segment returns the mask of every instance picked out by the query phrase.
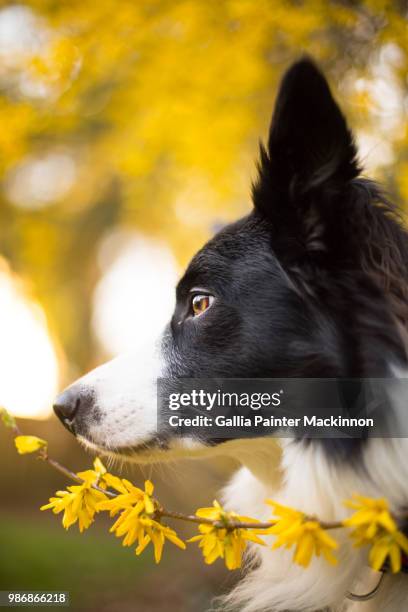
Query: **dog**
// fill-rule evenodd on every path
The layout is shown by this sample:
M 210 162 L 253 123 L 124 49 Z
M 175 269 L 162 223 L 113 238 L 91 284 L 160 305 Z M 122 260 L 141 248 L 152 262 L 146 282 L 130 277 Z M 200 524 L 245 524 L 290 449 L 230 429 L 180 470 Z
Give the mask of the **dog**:
M 261 145 L 257 179 L 252 189 L 253 209 L 247 216 L 221 230 L 194 256 L 176 289 L 176 306 L 170 322 L 153 348 L 142 347 L 144 369 L 138 372 L 134 355 L 125 355 L 97 368 L 73 384 L 57 398 L 54 409 L 61 421 L 89 450 L 142 463 L 224 454 L 235 457 L 243 464 L 224 491 L 225 507 L 266 521 L 270 515 L 263 501 L 268 497 L 329 521 L 343 519 L 347 514 L 342 502 L 355 492 L 376 497 L 387 497 L 394 512 L 408 507 L 408 441 L 402 438 L 307 440 L 270 438 L 203 441 L 198 439 L 164 438 L 156 432 L 156 378 L 326 378 L 402 377 L 407 370 L 408 274 L 408 238 L 397 211 L 374 182 L 362 177 L 354 138 L 324 76 L 312 60 L 306 56 L 291 66 L 282 78 L 266 145 Z M 306 571 L 291 562 L 291 551 L 255 548 L 251 553 L 249 572 L 222 604 L 246 612 L 274 611 L 371 610 L 395 612 L 408 609 L 408 578 L 387 574 L 377 596 L 368 604 L 355 603 L 347 596 L 367 570 L 367 550 L 353 549 L 345 537 L 341 542 L 339 566 L 333 567 L 316 557 Z M 403 396 L 397 396 L 394 405 L 403 407 Z

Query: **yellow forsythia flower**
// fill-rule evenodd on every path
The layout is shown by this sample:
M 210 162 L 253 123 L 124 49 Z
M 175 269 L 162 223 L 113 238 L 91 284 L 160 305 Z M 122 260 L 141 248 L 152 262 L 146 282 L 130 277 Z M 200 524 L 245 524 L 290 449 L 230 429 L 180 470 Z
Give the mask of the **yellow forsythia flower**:
M 353 528 L 351 535 L 355 546 L 360 547 L 366 545 L 371 545 L 369 556 L 369 563 L 372 568 L 377 571 L 381 569 L 385 561 L 389 559 L 392 572 L 397 574 L 401 569 L 402 559 L 402 551 L 408 555 L 408 538 L 400 531 L 390 512 L 387 500 L 382 498 L 377 499 L 355 495 L 353 500 L 348 500 L 344 503 L 357 511 L 351 517 L 342 521 L 345 526 Z
M 354 514 L 342 522 L 345 526 L 355 528 L 351 535 L 356 541 L 356 545 L 360 546 L 370 542 L 375 537 L 379 530 L 383 529 L 391 534 L 398 528 L 390 513 L 388 503 L 386 499 L 376 499 L 355 495 L 353 500 L 349 500 L 345 501 L 345 505 L 356 510 Z
M 393 573 L 397 573 L 401 570 L 402 560 L 402 551 L 406 554 L 408 554 L 408 538 L 403 534 L 397 530 L 392 533 L 385 533 L 375 538 L 369 554 L 369 563 L 373 570 L 379 571 L 382 567 L 387 558 L 389 558 L 391 570 Z
M 94 470 L 88 470 L 77 474 L 80 478 L 84 480 L 83 484 L 70 486 L 65 491 L 57 491 L 56 497 L 51 497 L 49 503 L 39 508 L 42 510 L 52 509 L 54 515 L 64 511 L 62 522 L 63 526 L 67 529 L 78 521 L 79 529 L 81 533 L 90 526 L 94 519 L 98 504 L 108 498 L 104 493 L 93 488 L 93 484 L 106 488 L 102 478 L 106 471 L 99 459 L 96 459 L 94 463 Z
M 96 458 L 93 463 L 94 469 L 92 470 L 87 470 L 82 472 L 78 472 L 77 476 L 86 482 L 92 485 L 97 485 L 102 488 L 106 488 L 105 477 L 107 474 L 106 469 L 99 458 Z
M 97 457 L 94 461 L 93 466 L 94 464 L 94 469 L 99 476 L 101 476 L 107 473 L 107 471 L 105 467 L 102 463 L 100 459 Z
M 153 544 L 156 564 L 160 562 L 165 541 L 167 539 L 180 548 L 185 550 L 185 544 L 177 535 L 175 531 L 144 514 L 140 513 L 135 508 L 122 511 L 120 516 L 112 527 L 110 531 L 115 533 L 117 537 L 125 536 L 122 544 L 125 546 L 132 546 L 137 540 L 138 544 L 135 550 L 136 555 L 140 555 L 151 541 Z
M 241 568 L 242 561 L 242 557 L 247 545 L 247 541 L 251 541 L 262 545 L 266 544 L 255 533 L 248 529 L 234 528 L 230 527 L 231 522 L 250 522 L 257 523 L 255 519 L 241 516 L 233 512 L 226 512 L 217 501 L 213 501 L 213 507 L 197 509 L 196 515 L 202 518 L 207 518 L 218 522 L 222 526 L 217 526 L 207 523 L 203 523 L 199 525 L 200 534 L 189 539 L 188 542 L 200 541 L 199 546 L 202 550 L 205 562 L 210 564 L 220 557 L 224 559 L 226 567 L 231 570 Z
M 35 436 L 28 436 L 20 435 L 14 438 L 16 448 L 19 454 L 26 454 L 35 452 L 41 449 L 47 447 L 47 442 L 44 440 Z
M 160 562 L 165 541 L 167 539 L 180 548 L 185 549 L 185 543 L 177 536 L 176 532 L 156 519 L 157 504 L 152 498 L 154 487 L 150 481 L 146 480 L 144 491 L 134 485 L 125 479 L 124 480 L 106 473 L 103 480 L 107 485 L 117 490 L 120 494 L 116 497 L 98 504 L 98 510 L 108 510 L 111 516 L 115 516 L 118 512 L 122 513 L 110 529 L 118 537 L 124 537 L 122 546 L 131 546 L 137 541 L 138 545 L 135 550 L 136 554 L 140 555 L 149 543 L 153 544 L 156 564 Z
M 272 548 L 284 547 L 287 548 L 296 547 L 293 558 L 293 561 L 306 568 L 314 555 L 319 556 L 322 554 L 329 563 L 336 564 L 337 560 L 332 551 L 338 548 L 338 544 L 321 526 L 318 521 L 309 519 L 305 514 L 296 510 L 268 500 L 268 502 L 274 509 L 274 513 L 278 518 L 275 525 L 267 530 L 268 534 L 276 535 L 277 539 Z
M 108 473 L 103 476 L 105 484 L 119 492 L 119 495 L 103 504 L 100 505 L 100 510 L 108 510 L 111 516 L 115 516 L 119 511 L 126 509 L 133 509 L 136 504 L 141 512 L 145 512 L 152 515 L 156 509 L 154 501 L 152 498 L 154 487 L 150 480 L 145 480 L 145 489 L 143 490 L 135 486 L 128 480 L 119 478 Z

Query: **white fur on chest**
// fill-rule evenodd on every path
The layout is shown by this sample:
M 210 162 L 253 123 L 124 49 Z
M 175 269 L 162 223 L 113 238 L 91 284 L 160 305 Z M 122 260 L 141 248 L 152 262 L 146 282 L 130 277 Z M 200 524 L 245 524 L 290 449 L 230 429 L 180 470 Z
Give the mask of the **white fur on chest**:
M 375 497 L 386 496 L 396 508 L 408 502 L 407 491 L 408 473 L 401 473 L 401 461 L 403 453 L 407 457 L 408 439 L 370 440 L 362 456 L 367 470 L 356 470 L 351 466 L 330 462 L 319 445 L 311 444 L 307 446 L 290 440 L 282 441 L 282 478 L 277 481 L 275 469 L 269 482 L 261 469 L 261 477 L 254 475 L 253 468 L 242 467 L 234 476 L 224 491 L 224 501 L 227 507 L 240 513 L 265 520 L 271 516 L 270 507 L 265 504 L 265 499 L 269 498 L 329 521 L 342 519 L 348 514 L 343 502 L 356 492 Z M 352 612 L 400 612 L 408 607 L 408 578 L 404 576 L 387 576 L 379 594 L 369 603 L 355 603 L 345 597 L 350 590 L 362 593 L 369 591 L 375 583 L 376 575 L 367 575 L 366 549 L 355 550 L 343 530 L 332 532 L 341 545 L 337 553 L 339 564 L 334 567 L 321 558 L 315 558 L 307 570 L 292 563 L 293 551 L 288 550 L 254 547 L 251 565 L 257 565 L 227 598 L 226 602 L 246 612 L 279 611 L 290 611 L 315 612 L 323 609 Z M 274 543 L 271 536 L 269 544 Z

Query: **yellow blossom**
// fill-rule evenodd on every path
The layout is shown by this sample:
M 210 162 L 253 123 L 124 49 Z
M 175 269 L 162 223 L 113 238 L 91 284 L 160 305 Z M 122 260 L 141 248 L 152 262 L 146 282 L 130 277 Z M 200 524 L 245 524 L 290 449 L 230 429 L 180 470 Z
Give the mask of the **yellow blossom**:
M 103 475 L 107 473 L 107 471 L 105 467 L 99 458 L 97 457 L 94 461 L 93 466 L 94 464 L 94 469 L 99 475 Z
M 185 549 L 185 544 L 177 535 L 175 531 L 146 514 L 137 504 L 134 508 L 130 508 L 123 510 L 119 517 L 110 530 L 118 537 L 124 537 L 122 544 L 125 546 L 131 546 L 137 541 L 138 544 L 135 550 L 136 555 L 140 555 L 149 543 L 153 543 L 156 564 L 160 562 L 165 539 L 167 539 L 180 548 Z
M 200 534 L 191 538 L 189 542 L 200 541 L 199 546 L 202 550 L 205 562 L 209 565 L 219 558 L 223 558 L 227 568 L 231 570 L 239 568 L 242 562 L 242 557 L 247 545 L 247 541 L 251 541 L 258 544 L 264 545 L 265 543 L 256 535 L 257 531 L 241 528 L 232 528 L 230 523 L 245 522 L 258 523 L 255 519 L 238 515 L 234 512 L 226 512 L 217 501 L 214 501 L 212 507 L 198 509 L 196 515 L 200 517 L 216 521 L 218 524 L 203 523 L 199 525 Z
M 88 482 L 92 485 L 97 485 L 103 488 L 106 488 L 105 479 L 107 475 L 106 469 L 99 458 L 95 458 L 93 465 L 94 469 L 92 470 L 87 470 L 82 472 L 78 472 L 77 476 L 86 482 Z
M 355 545 L 360 546 L 370 542 L 375 537 L 379 530 L 384 530 L 390 533 L 394 532 L 398 528 L 390 513 L 388 503 L 386 499 L 375 499 L 363 496 L 355 495 L 353 500 L 346 500 L 345 505 L 357 511 L 349 518 L 342 521 L 345 526 L 355 528 L 351 535 L 355 540 Z
M 393 573 L 398 573 L 401 568 L 402 551 L 408 555 L 408 540 L 404 534 L 399 531 L 396 523 L 390 512 L 387 500 L 382 498 L 376 499 L 356 495 L 353 500 L 345 501 L 346 505 L 356 510 L 351 517 L 343 521 L 343 525 L 354 528 L 351 534 L 355 546 L 360 547 L 366 545 L 371 545 L 369 556 L 369 563 L 372 568 L 377 571 L 381 569 L 388 558 Z
M 136 554 L 140 555 L 149 543 L 153 544 L 156 564 L 160 562 L 165 541 L 167 539 L 180 548 L 185 549 L 185 544 L 177 535 L 175 531 L 157 520 L 156 513 L 159 505 L 152 498 L 154 487 L 150 481 L 146 480 L 144 491 L 137 487 L 125 479 L 120 479 L 107 473 L 104 477 L 105 484 L 115 489 L 121 493 L 114 498 L 98 504 L 98 510 L 108 510 L 112 516 L 122 512 L 110 530 L 118 537 L 124 537 L 122 546 L 132 546 L 137 540 Z
M 266 531 L 270 534 L 276 535 L 277 539 L 272 548 L 284 547 L 287 548 L 296 547 L 293 558 L 293 561 L 306 568 L 314 555 L 319 556 L 322 554 L 327 561 L 333 565 L 338 562 L 332 551 L 338 548 L 338 544 L 323 528 L 318 521 L 309 519 L 304 513 L 271 501 L 267 501 L 274 509 L 274 514 L 280 517 L 272 527 Z
M 55 515 L 64 512 L 62 522 L 63 526 L 67 529 L 78 521 L 80 533 L 88 528 L 93 521 L 99 503 L 108 498 L 103 492 L 93 488 L 93 484 L 104 488 L 105 485 L 102 479 L 106 471 L 99 459 L 96 459 L 94 463 L 94 470 L 87 470 L 76 475 L 84 481 L 82 484 L 67 487 L 67 490 L 57 491 L 56 497 L 51 497 L 48 504 L 41 507 L 41 510 L 51 509 Z
M 403 534 L 397 530 L 392 533 L 384 533 L 375 539 L 373 545 L 369 553 L 369 563 L 373 570 L 379 571 L 382 567 L 387 558 L 389 558 L 391 570 L 393 573 L 397 573 L 401 570 L 402 560 L 402 551 L 406 554 L 408 554 L 408 538 Z
M 137 513 L 145 512 L 152 515 L 156 509 L 155 503 L 152 497 L 154 487 L 150 480 L 145 480 L 145 489 L 143 490 L 135 486 L 128 480 L 119 478 L 110 474 L 104 474 L 103 479 L 105 484 L 120 493 L 114 498 L 100 504 L 98 510 L 105 510 L 109 511 L 111 516 L 115 516 L 119 511 L 127 509 L 137 509 Z
M 26 454 L 35 452 L 41 449 L 47 447 L 47 442 L 44 440 L 35 436 L 28 436 L 20 435 L 14 438 L 16 448 L 19 454 Z

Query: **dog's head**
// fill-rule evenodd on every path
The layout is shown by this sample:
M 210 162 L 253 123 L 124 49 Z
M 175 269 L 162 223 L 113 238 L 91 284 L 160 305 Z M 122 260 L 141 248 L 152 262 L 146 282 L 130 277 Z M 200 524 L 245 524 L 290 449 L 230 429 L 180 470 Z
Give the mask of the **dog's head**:
M 177 287 L 177 302 L 173 316 L 157 345 L 149 350 L 142 346 L 144 367 L 138 371 L 132 356 L 121 357 L 96 369 L 75 383 L 58 397 L 55 409 L 64 424 L 78 437 L 96 450 L 149 459 L 164 458 L 170 449 L 180 454 L 193 452 L 196 444 L 191 441 L 162 440 L 156 433 L 156 381 L 159 376 L 168 378 L 255 377 L 327 377 L 385 375 L 391 353 L 395 359 L 403 359 L 396 320 L 405 320 L 403 283 L 399 279 L 406 277 L 403 232 L 374 185 L 360 178 L 353 138 L 324 78 L 311 61 L 304 59 L 293 66 L 284 77 L 278 96 L 266 147 L 261 147 L 258 179 L 253 188 L 254 209 L 248 216 L 222 230 L 195 255 Z

